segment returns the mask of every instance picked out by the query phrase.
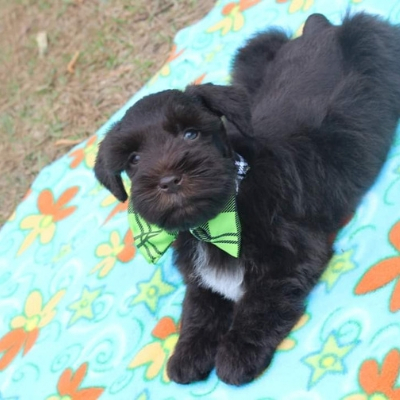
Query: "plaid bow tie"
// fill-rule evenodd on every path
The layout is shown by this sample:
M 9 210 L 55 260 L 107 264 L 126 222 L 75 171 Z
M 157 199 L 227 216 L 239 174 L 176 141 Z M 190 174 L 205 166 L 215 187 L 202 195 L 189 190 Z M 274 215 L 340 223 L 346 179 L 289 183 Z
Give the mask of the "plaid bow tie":
M 236 197 L 232 196 L 221 212 L 214 218 L 199 227 L 190 230 L 191 234 L 199 240 L 211 243 L 236 258 L 239 256 L 241 236 L 241 229 L 236 206 Z M 156 263 L 167 250 L 177 237 L 178 232 L 168 232 L 153 224 L 149 224 L 137 213 L 133 209 L 131 201 L 128 207 L 128 220 L 138 249 L 149 263 Z M 249 168 L 248 164 L 240 155 L 235 154 L 235 164 L 237 171 L 236 188 L 236 192 L 238 192 L 240 182 L 245 176 Z

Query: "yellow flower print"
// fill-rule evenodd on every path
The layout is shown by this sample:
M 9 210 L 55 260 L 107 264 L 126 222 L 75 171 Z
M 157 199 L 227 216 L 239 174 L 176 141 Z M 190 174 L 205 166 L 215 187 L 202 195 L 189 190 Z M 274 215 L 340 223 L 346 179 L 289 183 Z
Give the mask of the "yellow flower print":
M 89 273 L 92 274 L 99 270 L 98 278 L 103 278 L 109 274 L 118 260 L 125 263 L 133 259 L 135 252 L 131 230 L 128 230 L 122 242 L 118 232 L 116 231 L 111 232 L 110 237 L 110 241 L 107 243 L 103 243 L 98 246 L 96 250 L 96 256 L 103 258 Z
M 35 343 L 40 333 L 40 329 L 49 324 L 56 315 L 56 307 L 66 291 L 64 289 L 58 291 L 48 302 L 47 304 L 43 305 L 43 299 L 41 293 L 38 291 L 31 292 L 25 302 L 24 313 L 13 318 L 10 324 L 12 330 L 0 339 L 0 354 L 2 354 L 0 361 L 0 371 L 8 367 L 22 349 L 25 356 Z
M 283 351 L 287 351 L 291 350 L 295 347 L 297 343 L 295 339 L 291 338 L 290 335 L 281 342 L 277 349 Z M 310 318 L 308 314 L 303 314 L 303 315 L 296 324 L 293 328 L 291 332 L 292 333 L 300 329 L 308 322 Z
M 225 17 L 221 21 L 209 28 L 208 28 L 206 32 L 211 33 L 218 31 L 220 31 L 222 37 L 231 31 L 237 32 L 243 27 L 244 23 L 244 18 L 243 13 L 244 11 L 258 3 L 261 0 L 241 0 L 237 2 L 230 2 L 222 9 L 222 13 Z
M 16 217 L 16 211 L 14 210 L 12 214 L 8 217 L 7 221 L 10 222 L 14 221 Z
M 57 200 L 55 200 L 52 192 L 48 189 L 43 190 L 38 197 L 37 203 L 39 214 L 30 215 L 26 217 L 21 221 L 20 226 L 21 230 L 30 230 L 29 234 L 25 238 L 18 251 L 17 256 L 21 255 L 35 240 L 38 236 L 41 244 L 47 244 L 52 240 L 56 231 L 56 223 L 66 218 L 76 210 L 76 206 L 66 206 L 78 192 L 79 188 L 75 186 L 65 190 Z
M 56 314 L 55 308 L 67 290 L 60 290 L 49 300 L 47 304 L 43 305 L 43 299 L 41 293 L 38 291 L 31 292 L 26 301 L 24 310 L 24 314 L 14 317 L 11 323 L 11 328 L 14 329 L 23 328 L 27 333 L 37 328 L 41 328 L 49 324 Z
M 170 381 L 166 373 L 165 364 L 174 349 L 178 339 L 178 325 L 173 321 L 171 317 L 163 317 L 152 331 L 152 335 L 157 339 L 143 347 L 136 355 L 128 366 L 129 369 L 134 369 L 142 366 L 147 365 L 145 376 L 146 380 L 152 380 L 162 373 L 162 379 L 165 383 Z
M 294 33 L 292 37 L 294 39 L 299 37 L 302 36 L 305 24 L 305 23 L 304 21 Z
M 290 3 L 289 10 L 288 10 L 290 14 L 295 13 L 299 11 L 303 11 L 304 12 L 310 9 L 310 7 L 314 4 L 314 0 L 276 0 L 277 3 L 285 3 L 289 1 Z

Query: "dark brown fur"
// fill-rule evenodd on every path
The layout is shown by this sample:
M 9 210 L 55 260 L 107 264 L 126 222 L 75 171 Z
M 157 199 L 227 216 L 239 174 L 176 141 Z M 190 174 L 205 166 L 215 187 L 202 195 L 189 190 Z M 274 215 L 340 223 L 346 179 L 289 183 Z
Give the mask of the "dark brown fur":
M 400 29 L 371 16 L 359 14 L 345 19 L 342 26 L 333 26 L 321 15 L 312 15 L 306 23 L 303 36 L 293 41 L 277 30 L 258 35 L 239 51 L 233 66 L 233 84 L 227 87 L 210 85 L 190 86 L 184 92 L 170 90 L 146 97 L 133 106 L 102 142 L 95 168 L 97 178 L 122 201 L 128 199 L 119 174 L 125 170 L 133 183 L 131 197 L 135 208 L 144 218 L 167 229 L 180 231 L 175 250 L 176 263 L 185 278 L 187 290 L 183 306 L 181 334 L 176 349 L 168 364 L 168 374 L 175 382 L 188 383 L 206 378 L 215 365 L 220 380 L 237 385 L 251 381 L 269 365 L 276 348 L 304 312 L 304 301 L 323 271 L 332 254 L 330 236 L 353 211 L 376 178 L 386 158 L 400 114 Z M 244 295 L 236 303 L 203 286 L 192 269 L 198 241 L 187 230 L 215 216 L 235 189 L 235 170 L 232 159 L 234 151 L 240 154 L 249 162 L 251 168 L 241 185 L 237 200 L 242 229 L 242 242 L 239 263 L 212 245 L 206 245 L 210 267 L 225 271 L 241 265 L 244 269 Z M 167 193 L 159 188 L 160 178 L 170 175 L 183 178 L 177 193 Z M 201 133 L 196 140 L 186 140 L 184 134 L 189 128 Z M 141 156 L 138 164 L 133 163 L 135 153 Z M 225 127 L 221 121 L 221 115 L 228 119 Z

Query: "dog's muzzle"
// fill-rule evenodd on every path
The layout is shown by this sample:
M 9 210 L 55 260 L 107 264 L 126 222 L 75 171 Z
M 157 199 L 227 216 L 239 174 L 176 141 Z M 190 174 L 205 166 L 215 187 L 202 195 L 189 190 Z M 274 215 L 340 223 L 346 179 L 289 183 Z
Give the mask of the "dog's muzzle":
M 190 230 L 191 234 L 199 240 L 211 243 L 223 250 L 233 257 L 239 257 L 241 237 L 241 229 L 236 207 L 236 197 L 233 195 L 223 209 L 216 217 L 196 228 Z M 178 232 L 168 232 L 161 228 L 144 220 L 133 208 L 132 201 L 129 202 L 128 215 L 129 223 L 135 239 L 136 246 L 149 263 L 156 263 L 166 251 L 175 239 L 176 239 Z M 160 179 L 160 189 L 168 193 L 173 193 L 178 190 L 183 178 L 173 175 L 171 175 Z M 244 178 L 249 169 L 248 163 L 239 154 L 235 154 L 235 164 L 237 172 L 236 181 L 236 195 L 238 192 L 240 183 Z

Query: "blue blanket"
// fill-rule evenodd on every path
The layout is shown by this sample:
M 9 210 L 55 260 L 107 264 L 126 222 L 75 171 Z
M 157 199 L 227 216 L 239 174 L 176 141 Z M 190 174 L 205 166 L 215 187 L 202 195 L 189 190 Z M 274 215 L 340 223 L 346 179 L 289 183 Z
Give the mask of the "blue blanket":
M 214 371 L 205 382 L 182 386 L 169 381 L 165 371 L 165 364 L 177 341 L 182 301 L 185 289 L 181 278 L 172 263 L 170 250 L 156 265 L 149 265 L 135 249 L 128 225 L 125 204 L 121 204 L 95 181 L 92 170 L 99 140 L 114 122 L 121 118 L 127 108 L 144 95 L 169 88 L 182 88 L 190 82 L 228 84 L 231 59 L 237 48 L 256 32 L 272 26 L 280 26 L 299 36 L 306 17 L 315 12 L 324 13 L 333 23 L 339 23 L 347 8 L 381 14 L 400 23 L 400 0 L 242 0 L 238 1 L 220 0 L 202 21 L 178 33 L 168 62 L 144 87 L 93 136 L 56 162 L 43 169 L 27 194 L 0 232 L 0 399 L 53 400 L 129 399 L 146 400 L 225 399 L 284 400 L 367 400 L 400 399 L 400 131 L 378 180 L 366 196 L 350 223 L 340 232 L 335 242 L 335 255 L 321 280 L 310 296 L 306 313 L 287 339 L 282 342 L 270 368 L 255 381 L 243 387 L 231 387 L 219 381 Z

